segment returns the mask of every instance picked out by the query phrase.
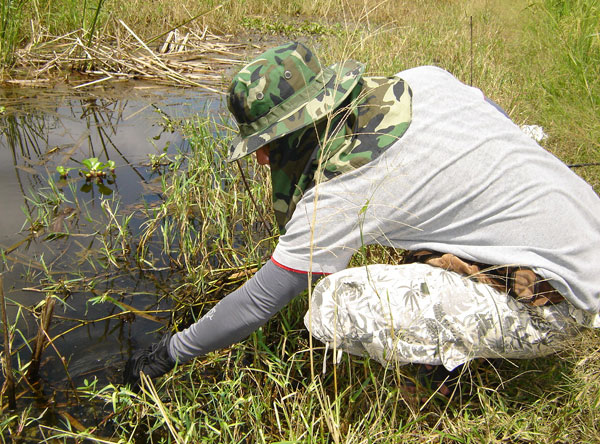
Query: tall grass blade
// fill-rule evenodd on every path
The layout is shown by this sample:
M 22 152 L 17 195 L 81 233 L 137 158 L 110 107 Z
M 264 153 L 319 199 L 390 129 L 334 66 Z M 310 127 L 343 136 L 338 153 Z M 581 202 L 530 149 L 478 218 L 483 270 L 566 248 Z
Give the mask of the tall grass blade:
M 98 3 L 96 8 L 94 17 L 92 21 L 91 28 L 89 32 L 89 35 L 87 45 L 88 47 L 92 46 L 92 42 L 94 35 L 99 16 L 100 11 L 104 2 L 104 0 L 98 0 Z M 85 16 L 85 10 L 84 12 L 84 18 Z
M 0 275 L 0 307 L 1 311 L 4 335 L 4 339 L 3 362 L 2 366 L 5 374 L 6 382 L 6 391 L 8 399 L 8 405 L 10 410 L 16 409 L 15 385 L 12 370 L 12 364 L 11 347 L 8 320 L 7 322 L 6 304 L 4 292 L 4 284 L 2 275 Z
M 3 0 L 0 4 L 0 67 L 3 69 L 11 66 L 14 61 L 14 53 L 19 43 L 19 30 L 21 26 L 22 8 L 25 0 Z

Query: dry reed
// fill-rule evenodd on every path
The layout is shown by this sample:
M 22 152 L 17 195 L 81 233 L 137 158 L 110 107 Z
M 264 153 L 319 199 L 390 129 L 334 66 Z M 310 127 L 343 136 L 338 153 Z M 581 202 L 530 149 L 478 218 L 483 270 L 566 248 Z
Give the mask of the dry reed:
M 49 76 L 67 72 L 81 73 L 93 78 L 87 77 L 82 80 L 69 80 L 78 88 L 89 86 L 109 80 L 130 80 L 134 79 L 149 80 L 159 83 L 202 88 L 215 93 L 221 93 L 225 82 L 223 74 L 226 69 L 244 63 L 240 54 L 247 53 L 250 48 L 247 44 L 230 42 L 230 36 L 216 36 L 205 28 L 200 34 L 193 31 L 181 33 L 177 30 L 170 31 L 161 42 L 156 42 L 153 48 L 146 44 L 123 20 L 118 21 L 124 33 L 112 38 L 104 36 L 93 38 L 89 44 L 82 36 L 82 30 L 74 31 L 36 46 L 23 48 L 16 52 L 16 62 L 26 74 L 27 80 L 5 80 L 12 84 L 42 85 L 47 84 Z

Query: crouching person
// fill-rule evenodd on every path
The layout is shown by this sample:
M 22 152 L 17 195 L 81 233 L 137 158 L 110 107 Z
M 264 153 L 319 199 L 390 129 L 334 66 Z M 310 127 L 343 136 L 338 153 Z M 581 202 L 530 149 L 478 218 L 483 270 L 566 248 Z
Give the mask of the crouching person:
M 309 331 L 331 347 L 373 357 L 383 363 L 420 363 L 449 371 L 477 357 L 531 358 L 551 353 L 583 327 L 597 327 L 600 307 L 600 200 L 591 187 L 525 134 L 478 89 L 467 86 L 442 69 L 428 66 L 406 70 L 393 77 L 365 77 L 363 64 L 350 60 L 325 68 L 305 45 L 294 42 L 270 49 L 248 64 L 235 76 L 229 89 L 228 106 L 240 130 L 232 145 L 229 160 L 234 161 L 254 153 L 258 162 L 270 168 L 275 216 L 281 235 L 270 260 L 244 285 L 223 299 L 194 325 L 131 357 L 126 374 L 128 382 L 137 383 L 141 371 L 155 378 L 175 365 L 244 339 L 321 276 L 328 276 L 315 288 L 305 321 Z M 395 266 L 375 265 L 347 270 L 351 258 L 363 245 L 382 245 L 411 252 L 409 263 Z

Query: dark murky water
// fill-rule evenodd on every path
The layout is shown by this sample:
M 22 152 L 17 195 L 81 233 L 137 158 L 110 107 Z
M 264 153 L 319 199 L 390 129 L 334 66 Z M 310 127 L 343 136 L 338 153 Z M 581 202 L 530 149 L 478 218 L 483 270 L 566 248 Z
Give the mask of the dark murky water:
M 66 357 L 69 375 L 75 385 L 98 375 L 100 384 L 120 379 L 119 370 L 133 347 L 143 346 L 155 341 L 161 323 L 138 317 L 134 320 L 117 316 L 122 309 L 111 303 L 89 304 L 88 299 L 108 291 L 121 295 L 121 301 L 140 309 L 165 310 L 154 315 L 164 321 L 168 320 L 168 306 L 160 299 L 169 289 L 163 284 L 169 277 L 167 270 L 143 278 L 133 271 L 115 275 L 99 267 L 94 268 L 85 256 L 99 245 L 91 245 L 91 233 L 98 229 L 97 221 L 107 219 L 101 208 L 102 199 L 120 199 L 119 207 L 124 209 L 157 199 L 159 175 L 149 167 L 149 154 L 173 153 L 186 143 L 178 133 L 165 126 L 164 114 L 176 119 L 221 111 L 221 98 L 196 91 L 129 83 L 122 86 L 73 95 L 73 90 L 59 87 L 52 90 L 5 89 L 0 91 L 0 104 L 6 108 L 0 116 L 0 248 L 6 251 L 18 246 L 8 254 L 2 268 L 6 296 L 9 300 L 9 322 L 13 323 L 18 314 L 17 328 L 24 335 L 15 337 L 14 347 L 21 347 L 22 359 L 29 359 L 23 340 L 35 336 L 37 325 L 22 307 L 32 307 L 45 298 L 44 288 L 51 284 L 43 267 L 49 267 L 55 284 L 61 280 L 80 279 L 75 286 L 78 290 L 67 296 L 57 293 L 66 303 L 56 305 L 51 334 L 54 338 L 61 332 L 78 327 L 53 342 L 57 349 L 47 348 L 43 356 L 40 375 L 47 386 L 60 391 L 71 385 L 58 355 Z M 86 192 L 81 189 L 85 182 L 74 169 L 70 174 L 75 196 L 71 195 L 69 186 L 61 188 L 69 200 L 77 197 L 83 209 L 70 229 L 71 236 L 50 240 L 41 235 L 20 244 L 30 233 L 22 231 L 28 213 L 36 208 L 30 199 L 40 193 L 49 194 L 47 177 L 51 176 L 58 182 L 57 166 L 78 168 L 82 160 L 93 156 L 104 162 L 110 159 L 116 163 L 116 178 L 113 184 L 105 184 L 112 194 L 103 197 L 95 184 Z M 137 230 L 142 221 L 134 220 L 130 228 Z M 80 318 L 94 321 L 81 327 Z M 66 204 L 67 212 L 78 205 Z

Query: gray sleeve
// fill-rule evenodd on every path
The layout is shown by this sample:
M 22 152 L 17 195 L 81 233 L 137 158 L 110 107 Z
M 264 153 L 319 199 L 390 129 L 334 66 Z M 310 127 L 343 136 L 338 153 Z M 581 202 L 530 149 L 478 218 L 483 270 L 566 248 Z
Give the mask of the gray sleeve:
M 308 287 L 308 275 L 286 270 L 276 265 L 270 260 L 249 280 L 241 287 L 225 297 L 198 321 L 185 330 L 174 335 L 171 340 L 169 350 L 171 357 L 182 362 L 218 349 L 229 346 L 244 339 L 266 322 L 296 296 Z M 313 282 L 321 276 L 313 275 Z

